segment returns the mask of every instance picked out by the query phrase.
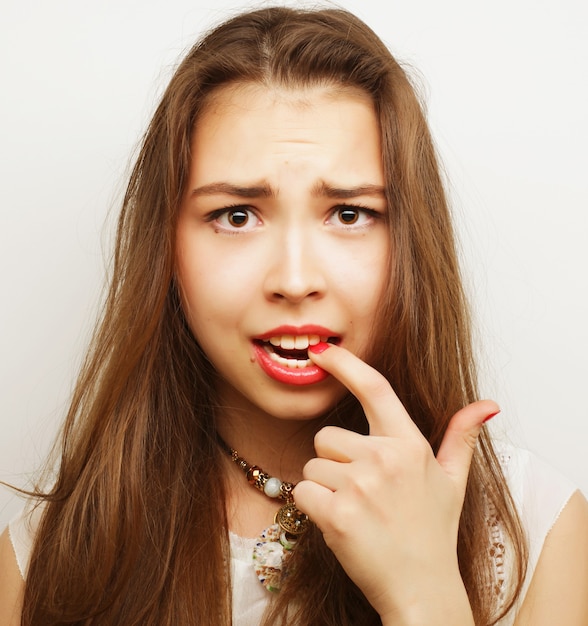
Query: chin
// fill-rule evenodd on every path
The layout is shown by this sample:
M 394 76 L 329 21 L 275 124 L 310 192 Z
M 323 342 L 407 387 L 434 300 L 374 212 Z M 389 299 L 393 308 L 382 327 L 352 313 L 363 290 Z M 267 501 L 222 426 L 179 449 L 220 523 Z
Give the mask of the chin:
M 257 415 L 263 419 L 274 418 L 279 420 L 303 422 L 315 420 L 325 415 L 349 392 L 337 381 L 331 379 L 315 385 L 302 388 L 291 385 L 279 385 L 277 389 L 272 385 L 259 387 L 252 393 L 247 389 L 240 390 L 234 387 L 219 389 L 220 405 L 249 415 L 249 420 Z
M 324 389 L 321 394 L 307 389 L 303 392 L 297 391 L 287 394 L 283 397 L 275 400 L 267 397 L 258 405 L 261 410 L 278 419 L 296 421 L 312 421 L 327 415 L 348 392 L 338 383 L 330 389 Z

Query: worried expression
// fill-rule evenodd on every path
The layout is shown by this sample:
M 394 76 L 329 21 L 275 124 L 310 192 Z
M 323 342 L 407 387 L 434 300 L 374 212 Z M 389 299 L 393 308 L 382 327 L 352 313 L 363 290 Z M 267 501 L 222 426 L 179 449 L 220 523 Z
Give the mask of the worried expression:
M 330 408 L 344 393 L 340 384 L 308 359 L 308 347 L 321 341 L 340 343 L 360 357 L 366 355 L 374 338 L 373 325 L 383 289 L 389 281 L 389 244 L 379 130 L 372 102 L 360 93 L 323 87 L 294 90 L 239 84 L 218 90 L 197 122 L 192 136 L 192 158 L 187 187 L 178 220 L 176 271 L 184 309 L 190 328 L 219 375 L 219 398 L 228 405 L 257 410 L 286 419 L 315 418 Z

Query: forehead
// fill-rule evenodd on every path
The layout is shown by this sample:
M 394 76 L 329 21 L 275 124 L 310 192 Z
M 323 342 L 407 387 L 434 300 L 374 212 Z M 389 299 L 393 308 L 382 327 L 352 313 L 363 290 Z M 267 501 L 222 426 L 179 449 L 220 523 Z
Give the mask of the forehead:
M 318 99 L 328 102 L 333 102 L 343 99 L 355 100 L 364 104 L 373 106 L 372 98 L 368 93 L 356 87 L 333 83 L 319 83 L 303 86 L 284 86 L 271 83 L 267 84 L 250 82 L 237 82 L 224 85 L 213 90 L 205 99 L 199 118 L 213 112 L 219 114 L 245 101 L 249 102 L 256 100 L 270 106 L 277 104 L 287 104 L 294 110 L 302 111 L 313 106 Z
M 249 83 L 226 86 L 214 94 L 195 124 L 192 140 L 192 177 L 218 178 L 229 175 L 243 177 L 271 174 L 281 167 L 287 167 L 289 172 L 300 174 L 302 168 L 329 171 L 340 179 L 346 177 L 366 179 L 381 177 L 381 152 L 379 124 L 371 99 L 361 91 L 321 85 L 299 89 L 288 89 Z
M 366 140 L 377 141 L 379 150 L 381 131 L 372 98 L 361 90 L 334 85 L 317 85 L 300 88 L 292 88 L 254 83 L 236 83 L 218 89 L 210 96 L 195 123 L 192 135 L 193 150 L 196 138 L 199 142 L 206 141 L 209 148 L 215 143 L 231 141 L 244 141 L 253 146 L 266 143 L 301 144 L 328 140 L 338 144 L 339 149 L 345 149 L 344 145 L 354 132 L 358 140 L 363 133 Z

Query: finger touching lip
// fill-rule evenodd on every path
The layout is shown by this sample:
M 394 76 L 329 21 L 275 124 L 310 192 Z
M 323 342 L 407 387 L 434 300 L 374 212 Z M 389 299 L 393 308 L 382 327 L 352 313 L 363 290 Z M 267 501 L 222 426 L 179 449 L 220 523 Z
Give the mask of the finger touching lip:
M 419 431 L 408 415 L 405 409 L 386 378 L 382 374 L 345 348 L 332 344 L 322 342 L 314 346 L 310 346 L 308 352 L 311 361 L 328 372 L 342 383 L 361 403 L 370 426 L 370 434 L 396 436 L 402 433 L 409 434 L 414 434 Z

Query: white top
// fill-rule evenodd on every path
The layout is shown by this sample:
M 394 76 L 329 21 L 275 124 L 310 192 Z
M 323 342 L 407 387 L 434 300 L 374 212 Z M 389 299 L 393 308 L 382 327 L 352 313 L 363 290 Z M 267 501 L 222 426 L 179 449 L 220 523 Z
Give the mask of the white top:
M 564 476 L 530 451 L 505 446 L 499 456 L 513 499 L 519 513 L 528 541 L 529 556 L 526 576 L 519 599 L 515 605 L 503 619 L 497 622 L 496 626 L 512 626 L 518 611 L 525 597 L 539 558 L 545 540 L 570 498 L 577 490 L 577 486 Z M 513 565 L 505 561 L 504 568 L 506 576 Z M 497 568 L 501 569 L 501 564 L 497 562 Z
M 507 480 L 529 539 L 529 558 L 528 569 L 521 597 L 522 601 L 532 577 L 545 539 L 571 496 L 577 490 L 575 485 L 536 456 L 525 450 L 506 447 L 500 456 Z M 272 595 L 258 580 L 252 565 L 252 554 L 256 539 L 243 538 L 229 532 L 231 555 L 231 572 L 233 600 L 233 626 L 259 626 L 262 615 Z M 34 536 L 41 514 L 42 506 L 31 511 L 24 510 L 9 523 L 9 532 L 21 574 L 25 579 Z M 509 563 L 504 561 L 502 552 L 492 549 L 497 579 L 508 576 Z M 513 626 L 519 603 L 496 626 Z M 491 525 L 493 548 L 502 544 L 500 529 Z

